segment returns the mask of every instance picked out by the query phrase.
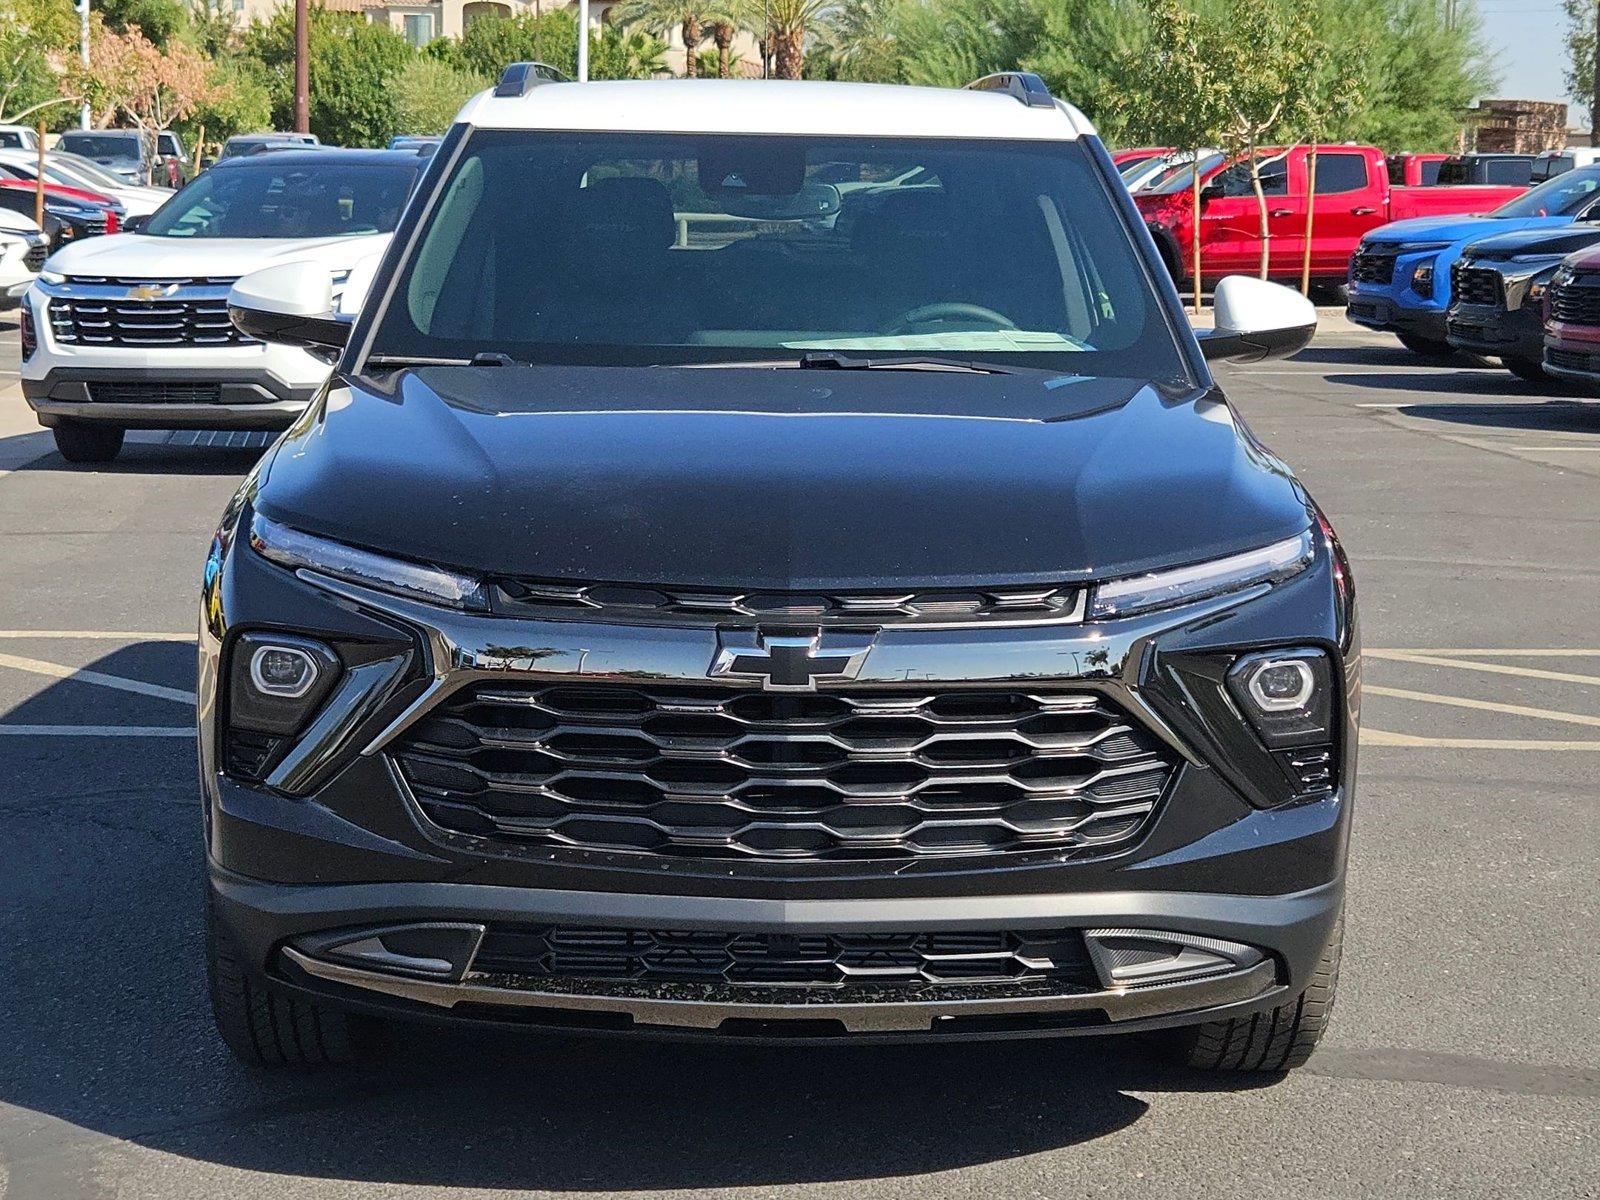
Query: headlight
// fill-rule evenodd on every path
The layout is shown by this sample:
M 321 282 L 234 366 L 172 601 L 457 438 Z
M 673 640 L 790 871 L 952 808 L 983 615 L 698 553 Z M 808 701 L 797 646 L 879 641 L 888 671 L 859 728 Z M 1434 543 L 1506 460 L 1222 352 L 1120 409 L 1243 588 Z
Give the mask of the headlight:
M 1109 581 L 1096 586 L 1088 611 L 1088 619 L 1108 619 L 1183 604 L 1260 584 L 1277 582 L 1299 573 L 1311 562 L 1314 551 L 1312 536 L 1309 531 L 1256 550 L 1166 571 Z
M 1529 282 L 1525 298 L 1525 303 L 1541 303 L 1549 286 L 1553 281 L 1557 268 L 1550 268 L 1545 271 L 1535 274 Z
M 46 268 L 40 271 L 38 277 L 40 281 L 47 284 L 56 285 L 62 284 L 66 282 L 67 278 L 64 274 Z
M 1453 243 L 1449 242 L 1423 242 L 1419 243 L 1401 243 L 1396 248 L 1396 253 L 1402 255 L 1447 249 Z
M 306 571 L 417 600 L 466 610 L 483 611 L 487 609 L 487 592 L 480 580 L 438 567 L 383 555 L 293 529 L 256 514 L 252 521 L 250 541 L 255 551 L 270 561 L 293 571 Z
M 1431 259 L 1417 265 L 1413 270 L 1411 284 L 1412 289 L 1417 295 L 1427 298 L 1431 298 L 1434 291 L 1435 269 L 1435 261 Z

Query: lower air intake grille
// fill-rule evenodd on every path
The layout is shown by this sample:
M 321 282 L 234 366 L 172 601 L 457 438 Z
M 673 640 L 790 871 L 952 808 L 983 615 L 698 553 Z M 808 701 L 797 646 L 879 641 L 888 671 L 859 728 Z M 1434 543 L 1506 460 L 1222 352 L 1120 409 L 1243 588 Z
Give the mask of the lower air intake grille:
M 1097 989 L 1098 979 L 1078 930 L 795 934 L 636 930 L 536 926 L 489 928 L 471 966 L 474 976 L 514 976 L 532 986 L 553 979 L 645 983 L 699 983 L 740 987 L 848 988 L 853 985 L 906 986 L 1052 982 L 1063 991 Z
M 216 404 L 220 402 L 221 388 L 219 384 L 161 382 L 157 383 L 118 383 L 98 382 L 89 385 L 91 400 L 98 403 L 135 404 Z
M 1129 842 L 1143 829 L 1177 764 L 1166 745 L 1103 697 L 1089 692 L 855 690 L 812 694 L 590 684 L 513 685 L 481 684 L 446 700 L 405 733 L 394 754 L 425 815 L 448 829 L 545 847 L 564 846 L 685 857 L 735 857 L 793 861 L 996 854 L 1032 850 L 1100 850 Z

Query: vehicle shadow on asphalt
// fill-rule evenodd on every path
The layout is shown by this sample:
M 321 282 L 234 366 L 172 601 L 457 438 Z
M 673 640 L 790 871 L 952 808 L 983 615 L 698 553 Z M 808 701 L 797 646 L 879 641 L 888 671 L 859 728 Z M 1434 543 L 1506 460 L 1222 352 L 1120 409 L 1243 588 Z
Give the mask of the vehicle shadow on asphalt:
M 99 473 L 122 475 L 151 475 L 240 476 L 246 473 L 265 452 L 266 447 L 241 448 L 218 446 L 178 446 L 165 443 L 129 440 L 117 458 L 108 463 L 84 464 L 70 462 L 52 450 L 16 469 L 31 472 Z
M 0 879 L 0 1029 L 6 1029 L 0 1084 L 0 1157 L 13 1195 L 79 1195 L 107 1164 L 102 1138 L 222 1166 L 284 1175 L 400 1184 L 555 1191 L 744 1187 L 917 1175 L 1030 1155 L 1111 1135 L 1136 1123 L 1152 1103 L 1139 1094 L 1251 1088 L 1271 1080 L 1207 1076 L 1166 1065 L 1151 1045 L 1099 1038 L 934 1045 L 782 1047 L 605 1039 L 396 1026 L 380 1064 L 306 1075 L 255 1074 L 233 1062 L 215 1035 L 205 995 L 202 920 L 203 851 L 192 742 L 186 737 L 96 738 L 1 737 L 8 766 L 0 777 L 0 818 L 8 832 L 7 866 Z M 68 680 L 0 710 L 0 723 L 177 726 L 192 718 L 186 704 Z M 152 640 L 90 662 L 86 669 L 170 687 L 191 687 L 193 646 Z M 15 653 L 45 655 L 30 642 Z

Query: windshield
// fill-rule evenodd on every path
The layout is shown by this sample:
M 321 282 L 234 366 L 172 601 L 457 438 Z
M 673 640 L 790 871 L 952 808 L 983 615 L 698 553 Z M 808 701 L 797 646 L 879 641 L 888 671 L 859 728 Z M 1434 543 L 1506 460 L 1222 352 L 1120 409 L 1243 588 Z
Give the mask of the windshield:
M 123 188 L 127 186 L 125 181 L 113 175 L 97 164 L 88 159 L 72 153 L 55 154 L 47 160 L 47 172 L 54 168 L 65 175 L 73 175 L 99 187 Z
M 316 167 L 284 164 L 276 155 L 201 174 L 164 205 L 139 232 L 152 236 L 183 238 L 319 238 L 393 231 L 417 173 L 415 164 L 318 163 Z
M 1574 215 L 1587 206 L 1600 186 L 1600 165 L 1567 172 L 1546 181 L 1508 202 L 1492 212 L 1490 217 L 1509 218 L 1524 218 L 1560 215 Z
M 60 147 L 91 158 L 112 158 L 136 161 L 140 158 L 138 137 L 83 135 L 68 133 L 63 135 L 59 143 Z
M 1183 162 L 1166 166 L 1141 187 L 1142 192 L 1170 194 L 1191 189 L 1195 169 L 1192 163 Z M 1211 153 L 1202 156 L 1199 161 L 1199 169 L 1203 179 L 1223 162 L 1224 156 L 1220 153 Z
M 442 184 L 439 202 L 399 272 L 369 353 L 377 356 L 461 359 L 496 351 L 519 361 L 629 364 L 796 360 L 813 350 L 862 355 L 932 354 L 1151 379 L 1183 378 L 1184 361 L 1124 226 L 1086 148 L 1073 143 L 483 131 L 474 131 Z

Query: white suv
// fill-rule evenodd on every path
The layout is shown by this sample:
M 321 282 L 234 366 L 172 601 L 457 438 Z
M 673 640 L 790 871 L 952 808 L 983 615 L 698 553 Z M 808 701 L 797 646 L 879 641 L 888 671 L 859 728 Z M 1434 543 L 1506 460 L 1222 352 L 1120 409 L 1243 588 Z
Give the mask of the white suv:
M 35 278 L 46 256 L 48 240 L 31 218 L 0 208 L 0 311 L 7 311 L 18 306 L 23 293 Z
M 134 232 L 86 240 L 56 252 L 24 298 L 21 375 L 24 395 L 70 462 L 105 462 L 117 455 L 128 428 L 280 429 L 288 426 L 328 375 L 328 362 L 301 348 L 265 344 L 241 334 L 228 320 L 227 293 L 237 277 L 275 263 L 302 262 L 342 279 L 381 256 L 426 158 L 411 152 L 319 150 L 228 160 L 201 175 Z

